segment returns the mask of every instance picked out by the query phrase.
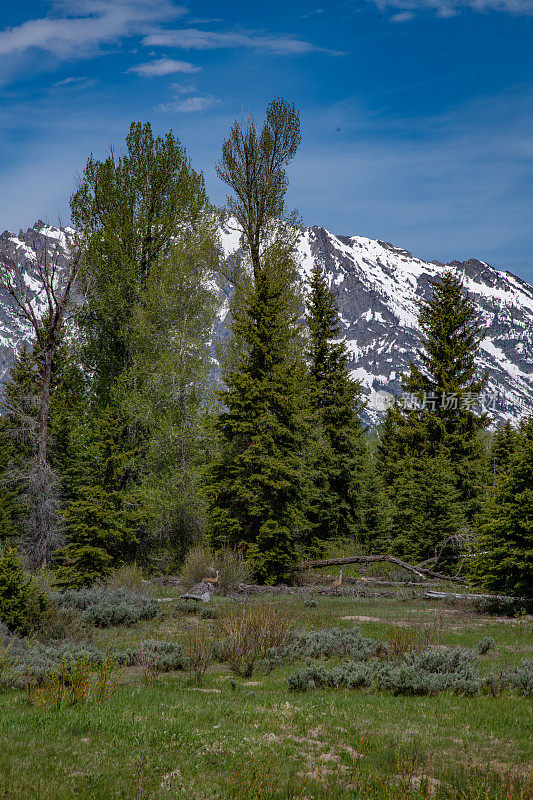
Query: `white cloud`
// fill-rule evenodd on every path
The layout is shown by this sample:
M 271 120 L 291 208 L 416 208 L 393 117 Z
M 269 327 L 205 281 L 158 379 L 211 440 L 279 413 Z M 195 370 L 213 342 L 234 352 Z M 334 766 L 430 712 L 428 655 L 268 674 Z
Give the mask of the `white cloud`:
M 200 71 L 201 68 L 185 61 L 175 60 L 166 58 L 162 58 L 151 62 L 142 63 L 129 68 L 128 72 L 133 72 L 146 77 L 164 76 L 176 73 L 182 73 L 191 74 Z
M 332 54 L 339 54 L 316 46 L 308 42 L 289 35 L 270 35 L 258 34 L 252 31 L 230 31 L 222 32 L 208 31 L 192 28 L 186 28 L 161 31 L 147 35 L 144 40 L 146 46 L 175 47 L 187 50 L 208 50 L 224 48 L 249 48 L 278 55 L 289 54 L 305 54 L 311 52 L 328 52 Z
M 533 0 L 371 0 L 382 12 L 390 9 L 400 11 L 390 18 L 395 22 L 402 22 L 412 18 L 416 13 L 431 12 L 442 18 L 452 17 L 466 10 L 471 10 L 477 12 L 500 12 L 515 15 L 533 15 Z M 407 14 L 412 15 L 407 18 Z
M 214 96 L 208 95 L 203 96 L 194 96 L 179 100 L 177 96 L 172 100 L 157 107 L 157 110 L 163 112 L 169 112 L 190 113 L 203 111 L 212 106 L 219 101 Z M 186 93 L 186 89 L 181 89 L 182 93 Z
M 48 52 L 60 58 L 76 58 L 91 53 L 101 45 L 115 41 L 125 36 L 147 33 L 155 23 L 167 21 L 186 13 L 185 9 L 174 5 L 166 0 L 73 0 L 57 0 L 53 4 L 54 15 L 39 19 L 29 20 L 18 26 L 0 31 L 0 55 L 10 55 L 23 52 L 34 48 Z M 63 17 L 57 14 L 63 10 Z

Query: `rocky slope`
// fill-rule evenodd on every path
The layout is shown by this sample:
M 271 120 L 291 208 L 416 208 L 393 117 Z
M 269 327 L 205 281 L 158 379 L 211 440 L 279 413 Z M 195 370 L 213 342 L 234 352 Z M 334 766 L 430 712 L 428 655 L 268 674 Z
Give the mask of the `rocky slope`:
M 367 414 L 369 421 L 378 422 L 388 395 L 401 393 L 399 376 L 418 355 L 417 300 L 428 293 L 428 279 L 437 277 L 445 268 L 452 268 L 463 277 L 465 286 L 478 305 L 486 330 L 480 353 L 480 370 L 490 370 L 489 384 L 480 404 L 489 410 L 494 419 L 517 419 L 533 410 L 533 288 L 511 273 L 500 271 L 479 260 L 454 261 L 447 265 L 422 261 L 403 249 L 384 242 L 357 236 L 336 236 L 322 227 L 302 228 L 299 241 L 300 271 L 305 282 L 317 260 L 323 265 L 337 297 L 344 334 L 350 354 L 353 377 L 361 380 L 368 398 Z M 58 229 L 38 221 L 34 227 L 16 235 L 7 231 L 0 235 L 0 252 L 18 260 L 24 266 L 28 288 L 39 304 L 34 277 L 36 253 L 44 247 L 64 246 L 70 229 Z M 8 300 L 0 289 L 0 380 L 5 379 L 15 350 L 28 338 L 28 330 L 12 311 Z M 221 237 L 226 257 L 239 248 L 239 233 L 230 220 L 220 226 Z M 215 337 L 224 335 L 227 297 L 221 288 L 223 303 L 215 330 Z

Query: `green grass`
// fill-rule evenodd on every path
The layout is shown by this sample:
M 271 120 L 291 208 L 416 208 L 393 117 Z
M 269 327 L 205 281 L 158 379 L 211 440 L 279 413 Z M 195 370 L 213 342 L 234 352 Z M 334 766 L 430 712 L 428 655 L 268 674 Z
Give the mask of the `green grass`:
M 119 690 L 105 703 L 42 711 L 29 705 L 24 693 L 10 690 L 0 695 L 0 800 L 68 800 L 110 800 L 171 800 L 326 798 L 330 800 L 391 800 L 395 798 L 449 797 L 458 800 L 524 800 L 531 797 L 531 700 L 512 694 L 468 698 L 446 694 L 433 697 L 400 697 L 334 689 L 293 695 L 286 688 L 286 677 L 295 667 L 290 664 L 267 675 L 256 673 L 250 681 L 233 679 L 226 667 L 216 664 L 210 669 L 202 687 L 195 687 L 186 673 L 170 673 L 145 686 L 138 671 L 126 670 Z M 392 626 L 417 627 L 439 644 L 473 646 L 486 635 L 495 638 L 495 647 L 481 658 L 482 669 L 495 671 L 531 655 L 533 638 L 529 621 L 503 621 L 421 599 L 328 597 L 317 596 L 317 607 L 306 607 L 300 594 L 274 598 L 274 604 L 290 609 L 298 623 L 307 629 L 353 623 L 348 617 L 372 617 L 366 621 L 356 621 L 365 635 L 385 640 Z M 149 637 L 181 641 L 188 625 L 209 626 L 216 633 L 218 620 L 168 616 L 139 623 L 133 628 L 92 630 L 92 640 L 99 646 L 130 647 Z M 217 597 L 215 604 L 229 614 L 234 601 Z M 160 597 L 172 596 L 163 588 Z

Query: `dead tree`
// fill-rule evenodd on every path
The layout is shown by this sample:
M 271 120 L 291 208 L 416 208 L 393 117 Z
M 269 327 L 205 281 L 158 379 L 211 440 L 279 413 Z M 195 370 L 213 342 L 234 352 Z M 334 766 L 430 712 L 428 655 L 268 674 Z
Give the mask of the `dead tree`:
M 353 556 L 315 560 L 301 562 L 293 566 L 297 569 L 317 568 L 327 566 L 339 566 L 347 564 L 360 563 L 368 563 L 389 562 L 415 574 L 423 581 L 429 578 L 434 578 L 442 580 L 464 583 L 463 579 L 447 575 L 409 564 L 392 555 L 382 554 L 383 555 L 360 556 Z
M 27 270 L 13 258 L 3 254 L 0 259 L 0 286 L 8 292 L 13 310 L 31 330 L 41 366 L 35 437 L 35 452 L 28 476 L 28 490 L 31 497 L 29 523 L 33 536 L 31 562 L 45 565 L 50 555 L 57 526 L 54 497 L 54 476 L 49 463 L 49 431 L 51 391 L 53 370 L 72 297 L 73 289 L 79 273 L 83 251 L 79 243 L 66 240 L 63 249 L 59 239 L 49 250 L 49 242 L 45 239 L 41 252 L 34 239 L 35 273 L 38 287 L 31 295 L 26 278 Z M 44 302 L 44 312 L 40 314 L 37 307 L 37 297 Z

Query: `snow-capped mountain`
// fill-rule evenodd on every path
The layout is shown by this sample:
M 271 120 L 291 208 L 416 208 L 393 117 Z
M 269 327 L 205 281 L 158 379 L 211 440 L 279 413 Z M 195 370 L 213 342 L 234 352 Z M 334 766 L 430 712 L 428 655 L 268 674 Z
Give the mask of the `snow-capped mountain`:
M 465 287 L 478 305 L 487 332 L 480 350 L 479 371 L 489 370 L 489 383 L 480 404 L 488 409 L 494 419 L 510 419 L 514 421 L 533 411 L 533 287 L 506 271 L 500 271 L 479 260 L 454 261 L 447 265 L 417 259 L 408 251 L 385 242 L 358 236 L 337 236 L 320 227 L 302 228 L 298 244 L 301 277 L 306 282 L 316 261 L 322 264 L 337 298 L 344 334 L 351 359 L 352 376 L 361 381 L 368 399 L 367 412 L 369 421 L 375 422 L 380 418 L 388 395 L 401 394 L 400 375 L 417 356 L 419 337 L 417 322 L 417 301 L 429 292 L 428 280 L 451 268 L 463 278 Z M 37 286 L 34 280 L 36 253 L 44 247 L 64 246 L 71 229 L 58 229 L 38 221 L 34 227 L 16 235 L 7 231 L 0 235 L 0 252 L 15 258 L 25 267 L 28 289 L 35 294 Z M 30 336 L 28 330 L 11 310 L 7 299 L 0 289 L 0 380 L 5 379 L 15 350 Z M 240 233 L 230 219 L 221 224 L 220 231 L 223 248 L 227 258 L 239 248 Z M 221 284 L 222 304 L 214 337 L 223 335 L 228 304 L 227 287 Z

